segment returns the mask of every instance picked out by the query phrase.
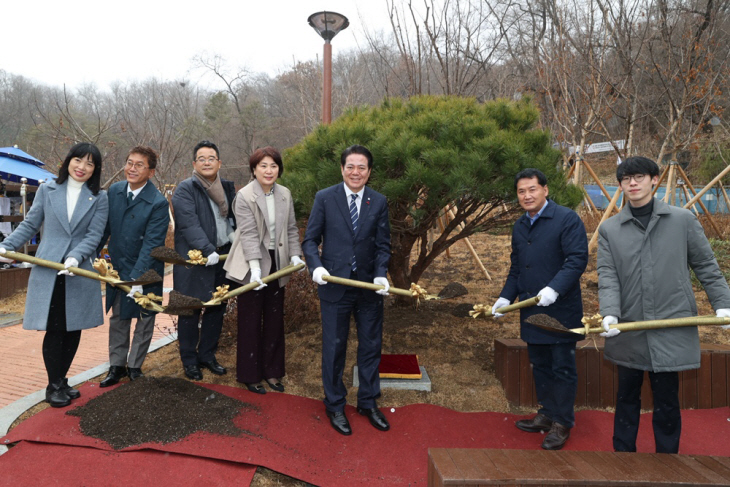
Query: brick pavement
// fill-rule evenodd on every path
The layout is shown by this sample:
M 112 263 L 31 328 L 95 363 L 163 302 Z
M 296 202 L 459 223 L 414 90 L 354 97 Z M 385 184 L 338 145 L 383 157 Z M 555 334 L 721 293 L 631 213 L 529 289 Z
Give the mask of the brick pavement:
M 42 355 L 42 343 L 45 332 L 23 330 L 21 324 L 0 328 L 0 409 L 17 400 L 46 387 L 47 381 Z M 68 374 L 71 377 L 85 371 L 108 362 L 108 340 L 109 314 L 106 314 L 104 325 L 82 332 L 80 346 Z M 152 342 L 165 337 L 174 328 L 170 315 L 158 314 Z M 167 273 L 163 284 L 166 290 L 172 287 L 172 273 Z

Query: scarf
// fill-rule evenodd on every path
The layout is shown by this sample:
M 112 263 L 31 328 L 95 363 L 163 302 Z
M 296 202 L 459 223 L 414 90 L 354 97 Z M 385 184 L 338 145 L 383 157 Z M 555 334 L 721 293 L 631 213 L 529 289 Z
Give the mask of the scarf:
M 223 188 L 219 174 L 216 175 L 216 179 L 212 182 L 201 175 L 194 170 L 193 175 L 206 191 L 209 197 L 218 205 L 221 217 L 225 219 L 228 215 L 228 204 L 224 189 Z

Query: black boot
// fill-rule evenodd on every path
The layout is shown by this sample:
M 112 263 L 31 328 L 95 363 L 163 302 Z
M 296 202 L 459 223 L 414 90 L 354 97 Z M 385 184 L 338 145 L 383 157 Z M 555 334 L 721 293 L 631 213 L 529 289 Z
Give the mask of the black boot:
M 68 396 L 63 388 L 63 380 L 59 379 L 53 383 L 48 385 L 46 391 L 46 401 L 53 407 L 65 407 L 71 404 L 71 398 Z
M 110 368 L 107 377 L 101 381 L 100 386 L 102 388 L 114 385 L 118 383 L 121 379 L 127 376 L 127 370 L 125 366 L 110 366 Z
M 80 392 L 76 389 L 71 387 L 68 383 L 68 379 L 64 377 L 63 382 L 63 388 L 67 396 L 72 400 L 77 399 L 81 396 Z

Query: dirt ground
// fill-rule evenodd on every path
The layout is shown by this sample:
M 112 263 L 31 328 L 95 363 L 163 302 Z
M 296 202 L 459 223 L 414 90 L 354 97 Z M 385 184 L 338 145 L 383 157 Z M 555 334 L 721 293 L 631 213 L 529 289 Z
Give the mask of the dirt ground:
M 493 305 L 502 287 L 509 267 L 510 238 L 507 230 L 498 234 L 475 235 L 471 241 L 492 279 L 487 279 L 472 258 L 465 244 L 460 242 L 451 248 L 449 254 L 440 256 L 418 283 L 433 295 L 450 283 L 461 283 L 468 291 L 467 295 L 446 300 L 422 302 L 419 306 L 395 307 L 392 297 L 386 302 L 383 353 L 398 354 L 416 354 L 432 380 L 432 392 L 382 390 L 381 407 L 396 407 L 418 403 L 434 404 L 465 412 L 478 411 L 497 411 L 528 414 L 533 411 L 510 406 L 494 373 L 494 339 L 519 337 L 518 312 L 509 314 L 498 320 L 468 317 L 468 310 L 475 304 Z M 286 318 L 286 360 L 287 374 L 283 381 L 288 393 L 321 400 L 323 396 L 320 374 L 321 334 L 316 289 L 305 272 L 294 276 L 287 289 Z M 204 382 L 244 387 L 235 380 L 236 347 L 235 305 L 230 305 L 226 319 L 217 357 L 220 363 L 229 368 L 229 374 L 218 377 L 204 370 Z M 177 347 L 175 342 L 150 354 L 142 368 L 149 377 L 184 377 Z M 585 314 L 591 315 L 598 311 L 596 260 L 594 251 L 581 281 Z M 257 487 L 278 485 L 299 486 L 307 484 L 260 467 L 252 484 Z M 729 343 L 728 334 L 715 327 L 700 327 L 701 341 L 709 343 Z M 348 345 L 345 384 L 351 384 L 357 342 L 353 324 Z M 704 291 L 695 288 L 700 314 L 712 313 Z M 351 404 L 355 403 L 356 389 L 351 387 L 348 396 Z M 20 420 L 46 407 L 40 404 Z M 15 297 L 11 305 L 22 307 Z

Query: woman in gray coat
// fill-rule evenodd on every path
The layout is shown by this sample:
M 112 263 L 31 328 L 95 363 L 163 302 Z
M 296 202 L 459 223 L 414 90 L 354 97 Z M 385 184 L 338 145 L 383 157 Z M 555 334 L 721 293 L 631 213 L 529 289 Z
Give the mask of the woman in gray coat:
M 0 260 L 7 262 L 2 256 L 6 250 L 17 250 L 43 227 L 43 237 L 36 253 L 36 257 L 55 262 L 63 262 L 66 268 L 77 267 L 92 270 L 92 261 L 106 225 L 108 210 L 107 193 L 100 190 L 102 157 L 97 147 L 88 143 L 79 143 L 72 148 L 66 157 L 56 179 L 40 186 L 27 217 L 6 240 L 0 243 Z M 54 407 L 66 407 L 81 394 L 69 386 L 66 377 L 80 342 L 81 330 L 98 326 L 104 323 L 101 294 L 101 287 L 97 281 L 74 276 L 67 270 L 59 271 L 35 265 L 30 274 L 23 325 L 25 329 L 45 331 L 42 351 L 49 382 L 46 391 L 46 400 Z
M 238 192 L 233 205 L 238 226 L 230 253 L 223 268 L 227 271 L 226 277 L 240 283 L 257 282 L 262 284 L 251 292 L 239 296 L 237 305 L 238 313 L 237 380 L 245 384 L 250 391 L 262 394 L 266 391 L 260 383 L 264 379 L 272 390 L 283 392 L 284 388 L 280 380 L 285 374 L 284 363 L 284 286 L 289 280 L 288 276 L 264 285 L 261 279 L 286 265 L 303 263 L 291 192 L 275 182 L 283 172 L 283 165 L 280 153 L 271 146 L 256 150 L 251 156 L 249 162 L 254 180 Z

